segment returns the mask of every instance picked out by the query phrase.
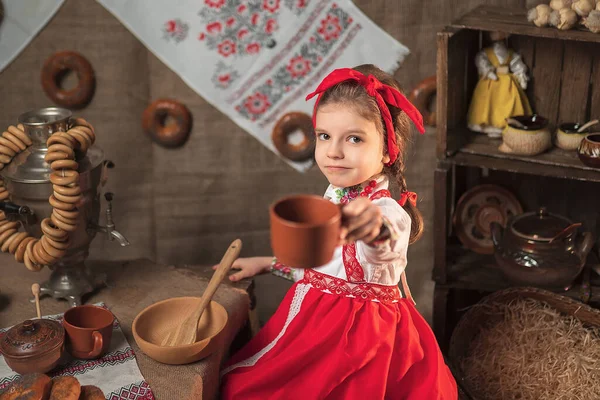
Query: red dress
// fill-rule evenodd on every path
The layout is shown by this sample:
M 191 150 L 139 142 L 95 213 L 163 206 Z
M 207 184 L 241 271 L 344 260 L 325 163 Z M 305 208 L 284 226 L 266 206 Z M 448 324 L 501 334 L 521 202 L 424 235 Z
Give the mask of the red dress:
M 251 341 L 229 360 L 222 372 L 222 399 L 265 400 L 270 399 L 301 400 L 324 399 L 364 400 L 379 399 L 457 399 L 457 389 L 455 381 L 444 361 L 432 330 L 414 306 L 402 273 L 404 292 L 410 298 L 403 298 L 398 285 L 384 285 L 367 282 L 368 269 L 360 268 L 356 245 L 347 245 L 340 250 L 345 279 L 314 269 L 305 269 L 303 278 L 292 286 L 274 315 Z M 389 196 L 389 192 L 380 190 L 375 193 L 381 197 Z

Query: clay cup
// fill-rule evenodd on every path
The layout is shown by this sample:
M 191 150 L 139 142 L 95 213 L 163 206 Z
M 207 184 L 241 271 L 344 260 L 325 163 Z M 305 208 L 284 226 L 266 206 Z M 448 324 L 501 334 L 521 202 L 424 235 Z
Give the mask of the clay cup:
M 110 311 L 104 308 L 92 305 L 83 305 L 69 309 L 64 313 L 63 324 L 68 338 L 67 349 L 73 357 L 80 359 L 94 359 L 100 357 L 108 351 L 112 336 L 114 316 Z
M 340 207 L 325 199 L 314 195 L 293 195 L 281 199 L 272 204 L 270 208 L 271 246 L 275 257 L 282 263 L 290 267 L 301 268 L 312 268 L 327 264 L 332 259 L 334 251 L 338 244 L 342 219 Z

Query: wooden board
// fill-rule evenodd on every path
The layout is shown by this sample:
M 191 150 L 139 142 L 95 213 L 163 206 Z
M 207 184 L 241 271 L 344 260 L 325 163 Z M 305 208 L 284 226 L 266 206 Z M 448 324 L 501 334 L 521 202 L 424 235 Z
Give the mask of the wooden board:
M 446 260 L 446 242 L 448 234 L 449 216 L 451 197 L 450 198 L 451 174 L 451 165 L 443 162 L 439 164 L 434 173 L 434 196 L 435 200 L 434 217 L 434 264 L 432 276 L 434 281 L 444 283 L 446 280 L 446 270 L 445 266 Z
M 534 106 L 534 112 L 548 119 L 553 124 L 557 122 L 560 94 L 560 88 L 562 61 L 562 57 L 564 45 L 563 41 L 555 41 L 551 39 L 541 38 L 537 38 L 535 46 L 535 56 L 531 82 L 533 95 L 532 100 Z
M 600 51 L 594 53 L 594 59 L 592 73 L 591 78 L 592 84 L 590 100 L 590 119 L 599 118 L 600 120 Z M 595 125 L 595 130 L 600 131 L 600 127 Z
M 562 66 L 562 70 L 559 111 L 558 116 L 557 125 L 564 122 L 579 122 L 583 123 L 589 121 L 588 106 L 588 97 L 590 85 L 592 68 L 592 63 L 594 55 L 594 49 L 600 50 L 600 46 L 582 42 L 567 42 L 564 47 L 564 56 Z
M 457 32 L 449 30 L 438 35 L 438 44 L 439 48 L 438 57 L 438 98 L 442 99 L 438 105 L 438 132 L 442 133 L 438 143 L 438 153 L 442 158 L 453 153 L 465 144 L 467 137 L 445 135 L 448 130 L 465 125 L 471 96 L 477 80 L 477 74 L 474 64 L 474 59 L 479 47 L 479 32 L 470 30 L 461 30 Z
M 456 21 L 451 24 L 452 27 L 461 28 L 476 29 L 486 31 L 500 31 L 512 34 L 516 34 L 553 39 L 558 39 L 591 42 L 600 42 L 600 35 L 591 32 L 584 28 L 563 31 L 552 27 L 539 28 L 532 23 L 528 22 L 526 16 L 527 10 L 523 8 L 491 6 L 486 5 L 476 8 Z
M 437 34 L 437 59 L 436 76 L 437 80 L 436 97 L 436 134 L 437 138 L 436 145 L 436 153 L 438 158 L 442 159 L 446 157 L 447 139 L 448 141 L 447 129 L 448 125 L 447 121 L 448 91 L 448 41 L 452 31 L 447 29 Z
M 520 55 L 524 63 L 527 67 L 527 74 L 530 80 L 525 91 L 528 98 L 533 109 L 535 109 L 535 98 L 533 90 L 534 84 L 532 77 L 533 75 L 533 70 L 535 63 L 535 48 L 536 38 L 522 35 L 514 35 L 509 38 L 509 45 L 516 53 Z
M 498 150 L 501 140 L 491 139 L 484 135 L 474 135 L 469 143 L 462 147 L 459 152 L 448 161 L 465 165 L 480 166 L 495 169 L 528 174 L 537 174 L 557 177 L 600 182 L 600 170 L 586 166 L 578 158 L 576 152 L 563 150 L 555 147 L 540 155 L 529 157 L 503 153 Z M 450 135 L 464 135 L 459 131 Z

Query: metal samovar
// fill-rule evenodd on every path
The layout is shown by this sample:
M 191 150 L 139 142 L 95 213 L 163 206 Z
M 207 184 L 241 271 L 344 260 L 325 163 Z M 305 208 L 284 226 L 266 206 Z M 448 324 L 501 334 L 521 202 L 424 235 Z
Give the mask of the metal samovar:
M 41 284 L 41 294 L 68 300 L 71 306 L 80 305 L 82 296 L 91 292 L 105 283 L 105 275 L 95 275 L 85 264 L 91 242 L 98 232 L 103 232 L 110 241 L 116 240 L 121 246 L 129 245 L 127 239 L 116 230 L 112 218 L 112 193 L 104 193 L 107 203 L 105 227 L 98 225 L 101 205 L 101 190 L 106 181 L 106 170 L 113 167 L 112 162 L 105 159 L 104 152 L 96 145 L 92 145 L 85 154 L 76 153 L 75 159 L 78 164 L 79 182 L 82 197 L 77 206 L 79 213 L 77 227 L 70 235 L 71 243 L 63 257 L 49 267 L 52 271 L 48 280 Z M 4 167 L 0 174 L 10 195 L 8 201 L 0 203 L 7 219 L 14 221 L 19 220 L 28 234 L 39 239 L 42 235 L 40 222 L 51 215 L 53 209 L 49 202 L 49 198 L 53 193 L 53 186 L 50 181 L 51 167 L 44 159 L 48 151 L 47 140 L 54 132 L 67 132 L 72 114 L 68 109 L 54 107 L 33 110 L 20 115 L 19 122 L 33 143 L 27 149 L 15 156 L 9 164 Z

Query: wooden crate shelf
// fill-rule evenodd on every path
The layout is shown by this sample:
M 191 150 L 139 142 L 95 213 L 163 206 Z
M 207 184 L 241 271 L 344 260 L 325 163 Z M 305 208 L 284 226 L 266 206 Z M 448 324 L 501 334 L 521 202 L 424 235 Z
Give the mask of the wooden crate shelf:
M 600 117 L 600 34 L 579 30 L 561 31 L 554 28 L 539 28 L 528 22 L 524 10 L 481 6 L 438 33 L 437 76 L 437 129 L 438 133 L 437 154 L 440 159 L 450 157 L 469 143 L 469 138 L 474 134 L 466 129 L 466 119 L 473 91 L 479 78 L 474 60 L 477 53 L 486 45 L 483 35 L 484 31 L 501 31 L 510 33 L 509 46 L 520 54 L 528 69 L 529 80 L 526 93 L 534 112 L 548 119 L 550 123 L 549 127 L 553 132 L 561 122 L 585 122 Z M 552 161 L 556 152 L 552 151 L 538 159 Z
M 587 181 L 600 182 L 600 169 L 592 168 L 585 165 L 580 161 L 575 151 L 567 151 L 554 147 L 542 154 L 530 157 L 507 154 L 499 151 L 498 147 L 501 143 L 501 139 L 491 139 L 481 134 L 474 134 L 465 128 L 453 128 L 449 134 L 456 136 L 469 137 L 464 145 L 448 156 L 448 161 L 460 165 L 478 167 L 482 166 L 487 168 L 505 171 Z
M 509 288 L 515 286 L 509 282 L 498 268 L 494 259 L 493 255 L 486 255 L 478 254 L 457 246 L 451 246 L 448 251 L 450 252 L 448 263 L 448 281 L 444 284 L 440 285 L 440 287 L 486 292 L 493 292 Z M 600 280 L 594 276 L 590 290 L 591 296 L 589 301 L 593 303 L 600 303 Z M 554 292 L 577 299 L 581 299 L 581 283 L 575 283 L 568 291 L 556 290 Z
M 529 82 L 526 93 L 534 112 L 549 119 L 549 128 L 553 133 L 561 122 L 585 122 L 600 117 L 600 35 L 581 29 L 562 31 L 552 27 L 540 28 L 527 21 L 526 10 L 500 7 L 480 6 L 440 31 L 437 37 L 437 140 L 436 151 L 438 163 L 435 173 L 434 246 L 434 267 L 432 275 L 435 285 L 433 319 L 434 331 L 443 350 L 447 347 L 453 329 L 463 310 L 486 293 L 512 287 L 497 267 L 493 256 L 479 255 L 461 246 L 452 228 L 452 213 L 461 194 L 480 183 L 498 184 L 513 190 L 527 212 L 544 205 L 554 212 L 584 223 L 585 228 L 600 237 L 600 208 L 597 200 L 600 196 L 600 169 L 593 169 L 581 163 L 575 152 L 567 152 L 555 147 L 540 155 L 529 157 L 506 154 L 497 150 L 502 141 L 467 129 L 467 116 L 473 91 L 479 78 L 475 64 L 475 56 L 487 44 L 483 33 L 493 31 L 509 32 L 509 46 L 520 54 L 528 69 Z M 591 303 L 600 304 L 600 279 L 591 271 Z M 567 296 L 581 300 L 581 284 L 575 283 L 569 291 L 560 291 Z
M 474 29 L 482 31 L 500 31 L 509 33 L 515 35 L 523 35 L 535 37 L 564 40 L 570 40 L 588 42 L 600 42 L 600 35 L 591 32 L 583 27 L 577 29 L 567 30 L 560 30 L 553 27 L 548 27 L 540 28 L 527 21 L 526 15 L 528 10 L 522 9 L 513 9 L 505 7 L 491 6 L 483 5 L 474 9 L 470 12 L 451 24 L 450 27 L 456 29 Z

